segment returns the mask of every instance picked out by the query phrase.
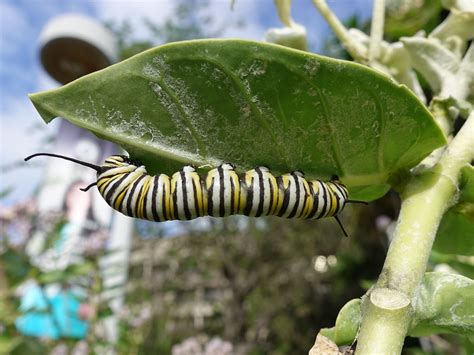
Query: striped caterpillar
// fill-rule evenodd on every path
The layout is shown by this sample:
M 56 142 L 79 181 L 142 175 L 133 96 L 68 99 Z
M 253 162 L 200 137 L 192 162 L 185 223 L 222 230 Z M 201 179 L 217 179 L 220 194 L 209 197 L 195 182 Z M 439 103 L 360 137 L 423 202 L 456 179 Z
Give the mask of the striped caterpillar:
M 123 155 L 114 155 L 107 158 L 101 167 L 96 165 L 65 156 L 48 153 L 38 153 L 25 158 L 25 162 L 36 156 L 48 156 L 60 158 L 94 169 L 97 173 L 97 181 L 80 190 L 87 191 L 95 185 L 104 199 L 111 207 L 127 216 L 155 221 L 180 220 L 189 220 L 203 216 L 223 217 L 238 214 L 255 217 L 266 216 L 277 216 L 289 218 L 316 219 L 327 217 L 335 217 L 345 236 L 348 236 L 337 215 L 342 211 L 347 202 L 366 203 L 362 201 L 348 200 L 348 189 L 336 179 L 326 182 L 319 180 L 306 180 L 301 172 L 296 171 L 276 177 L 265 167 L 257 167 L 239 176 L 232 164 L 225 163 L 209 171 L 205 177 L 200 176 L 191 165 L 185 166 L 170 177 L 164 174 L 150 176 L 143 165 Z

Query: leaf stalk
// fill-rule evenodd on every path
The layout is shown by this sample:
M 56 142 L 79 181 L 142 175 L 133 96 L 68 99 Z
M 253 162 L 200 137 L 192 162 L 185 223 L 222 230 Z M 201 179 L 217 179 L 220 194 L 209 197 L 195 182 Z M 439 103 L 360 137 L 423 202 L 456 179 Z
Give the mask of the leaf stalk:
M 349 34 L 347 29 L 338 18 L 332 11 L 327 4 L 325 0 L 311 0 L 317 9 L 327 22 L 341 43 L 348 52 L 353 58 L 355 60 L 361 63 L 367 63 L 366 51 L 363 45 L 353 39 Z
M 385 0 L 375 0 L 374 2 L 373 9 L 370 38 L 368 53 L 368 57 L 369 63 L 373 63 L 375 61 L 380 57 L 381 49 L 381 44 L 383 40 L 384 25 L 385 7 Z

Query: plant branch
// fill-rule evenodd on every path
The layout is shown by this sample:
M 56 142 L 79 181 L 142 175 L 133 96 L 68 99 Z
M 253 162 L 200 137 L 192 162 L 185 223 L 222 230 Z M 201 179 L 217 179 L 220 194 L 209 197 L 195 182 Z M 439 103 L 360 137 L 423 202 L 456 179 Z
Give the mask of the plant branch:
M 356 41 L 350 36 L 348 31 L 338 18 L 332 11 L 328 6 L 325 0 L 311 0 L 320 13 L 325 19 L 341 43 L 348 52 L 353 58 L 355 60 L 362 63 L 366 63 L 367 61 L 366 55 L 365 53 L 366 51 L 363 45 Z
M 363 317 L 358 341 L 357 354 L 376 353 L 396 354 L 400 353 L 403 345 L 403 340 L 408 330 L 411 319 L 412 304 L 407 308 L 392 309 L 383 305 L 399 301 L 398 297 L 405 296 L 409 300 L 413 300 L 417 289 L 421 283 L 438 226 L 443 214 L 453 200 L 457 192 L 458 176 L 461 168 L 474 158 L 474 113 L 471 113 L 462 128 L 445 150 L 437 165 L 418 176 L 413 176 L 402 194 L 402 204 L 398 223 L 386 259 L 382 272 L 373 292 L 377 292 L 381 289 L 389 289 L 396 292 L 397 297 L 388 294 L 383 301 L 375 303 L 371 296 L 366 299 L 363 308 Z
M 370 64 L 379 58 L 381 50 L 381 45 L 383 38 L 384 25 L 385 7 L 385 0 L 375 0 L 374 2 L 371 26 L 370 41 L 369 43 L 368 58 Z

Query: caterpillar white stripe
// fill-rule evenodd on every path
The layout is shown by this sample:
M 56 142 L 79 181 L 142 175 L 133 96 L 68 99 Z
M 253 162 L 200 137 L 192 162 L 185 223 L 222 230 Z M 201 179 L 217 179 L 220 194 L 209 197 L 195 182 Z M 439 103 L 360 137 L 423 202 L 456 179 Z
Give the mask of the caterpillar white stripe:
M 203 216 L 223 217 L 238 214 L 254 217 L 267 216 L 278 216 L 287 218 L 318 219 L 328 217 L 335 217 L 347 237 L 347 234 L 337 216 L 348 202 L 366 203 L 361 201 L 348 200 L 348 189 L 336 179 L 328 182 L 317 180 L 306 180 L 301 172 L 293 172 L 276 177 L 265 167 L 257 167 L 239 176 L 232 164 L 226 163 L 212 169 L 204 176 L 200 176 L 191 165 L 185 166 L 170 177 L 164 174 L 150 176 L 142 164 L 134 162 L 124 155 L 114 155 L 107 158 L 101 167 L 99 166 L 60 155 L 48 153 L 38 153 L 25 158 L 25 161 L 37 156 L 50 156 L 65 159 L 97 170 L 97 180 L 82 191 L 86 191 L 93 186 L 97 185 L 99 192 L 112 208 L 128 216 L 160 222 L 170 220 L 189 220 Z

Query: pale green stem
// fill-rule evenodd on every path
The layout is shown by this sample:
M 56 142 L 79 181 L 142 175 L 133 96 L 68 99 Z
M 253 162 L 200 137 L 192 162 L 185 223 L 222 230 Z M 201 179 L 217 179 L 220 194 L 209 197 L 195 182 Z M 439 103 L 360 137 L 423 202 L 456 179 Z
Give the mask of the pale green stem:
M 397 226 L 385 262 L 382 272 L 373 292 L 382 289 L 389 289 L 395 291 L 397 295 L 404 295 L 407 299 L 412 300 L 425 272 L 430 251 L 441 219 L 445 211 L 455 199 L 460 169 L 474 159 L 474 113 L 471 113 L 464 125 L 445 150 L 437 165 L 418 176 L 413 176 L 402 194 L 402 204 Z M 383 303 L 391 303 L 390 299 L 375 304 L 371 298 L 367 298 L 363 308 L 363 316 L 356 354 L 400 354 L 411 319 L 410 313 L 411 306 L 394 310 L 383 306 Z
M 280 20 L 285 26 L 290 27 L 293 25 L 293 21 L 291 17 L 291 0 L 274 0 L 278 13 Z
M 430 109 L 437 124 L 444 134 L 450 140 L 452 132 L 453 120 L 448 114 L 446 105 L 441 99 L 441 102 L 438 98 L 434 98 L 430 105 Z M 416 173 L 420 173 L 428 168 L 432 168 L 440 159 L 446 147 L 443 147 L 436 149 L 419 164 L 414 170 Z
M 406 295 L 400 292 L 386 288 L 375 288 L 368 298 L 363 304 L 363 310 L 365 317 L 384 321 L 370 322 L 363 323 L 359 333 L 369 334 L 371 338 L 369 342 L 358 342 L 357 351 L 360 354 L 395 354 L 394 349 L 401 349 L 403 344 L 409 322 L 411 309 L 410 305 L 410 301 Z M 371 339 L 385 338 L 385 342 L 378 344 Z M 389 338 L 386 334 L 390 334 Z
M 384 24 L 385 6 L 385 0 L 375 0 L 373 6 L 373 10 L 371 26 L 370 40 L 368 53 L 368 57 L 369 63 L 371 63 L 378 59 L 380 55 L 381 43 L 383 39 Z
M 347 51 L 353 58 L 355 60 L 359 62 L 365 63 L 367 60 L 365 53 L 366 51 L 363 45 L 351 38 L 346 28 L 328 6 L 325 0 L 311 0 L 316 7 L 320 13 L 325 19 L 341 43 Z

